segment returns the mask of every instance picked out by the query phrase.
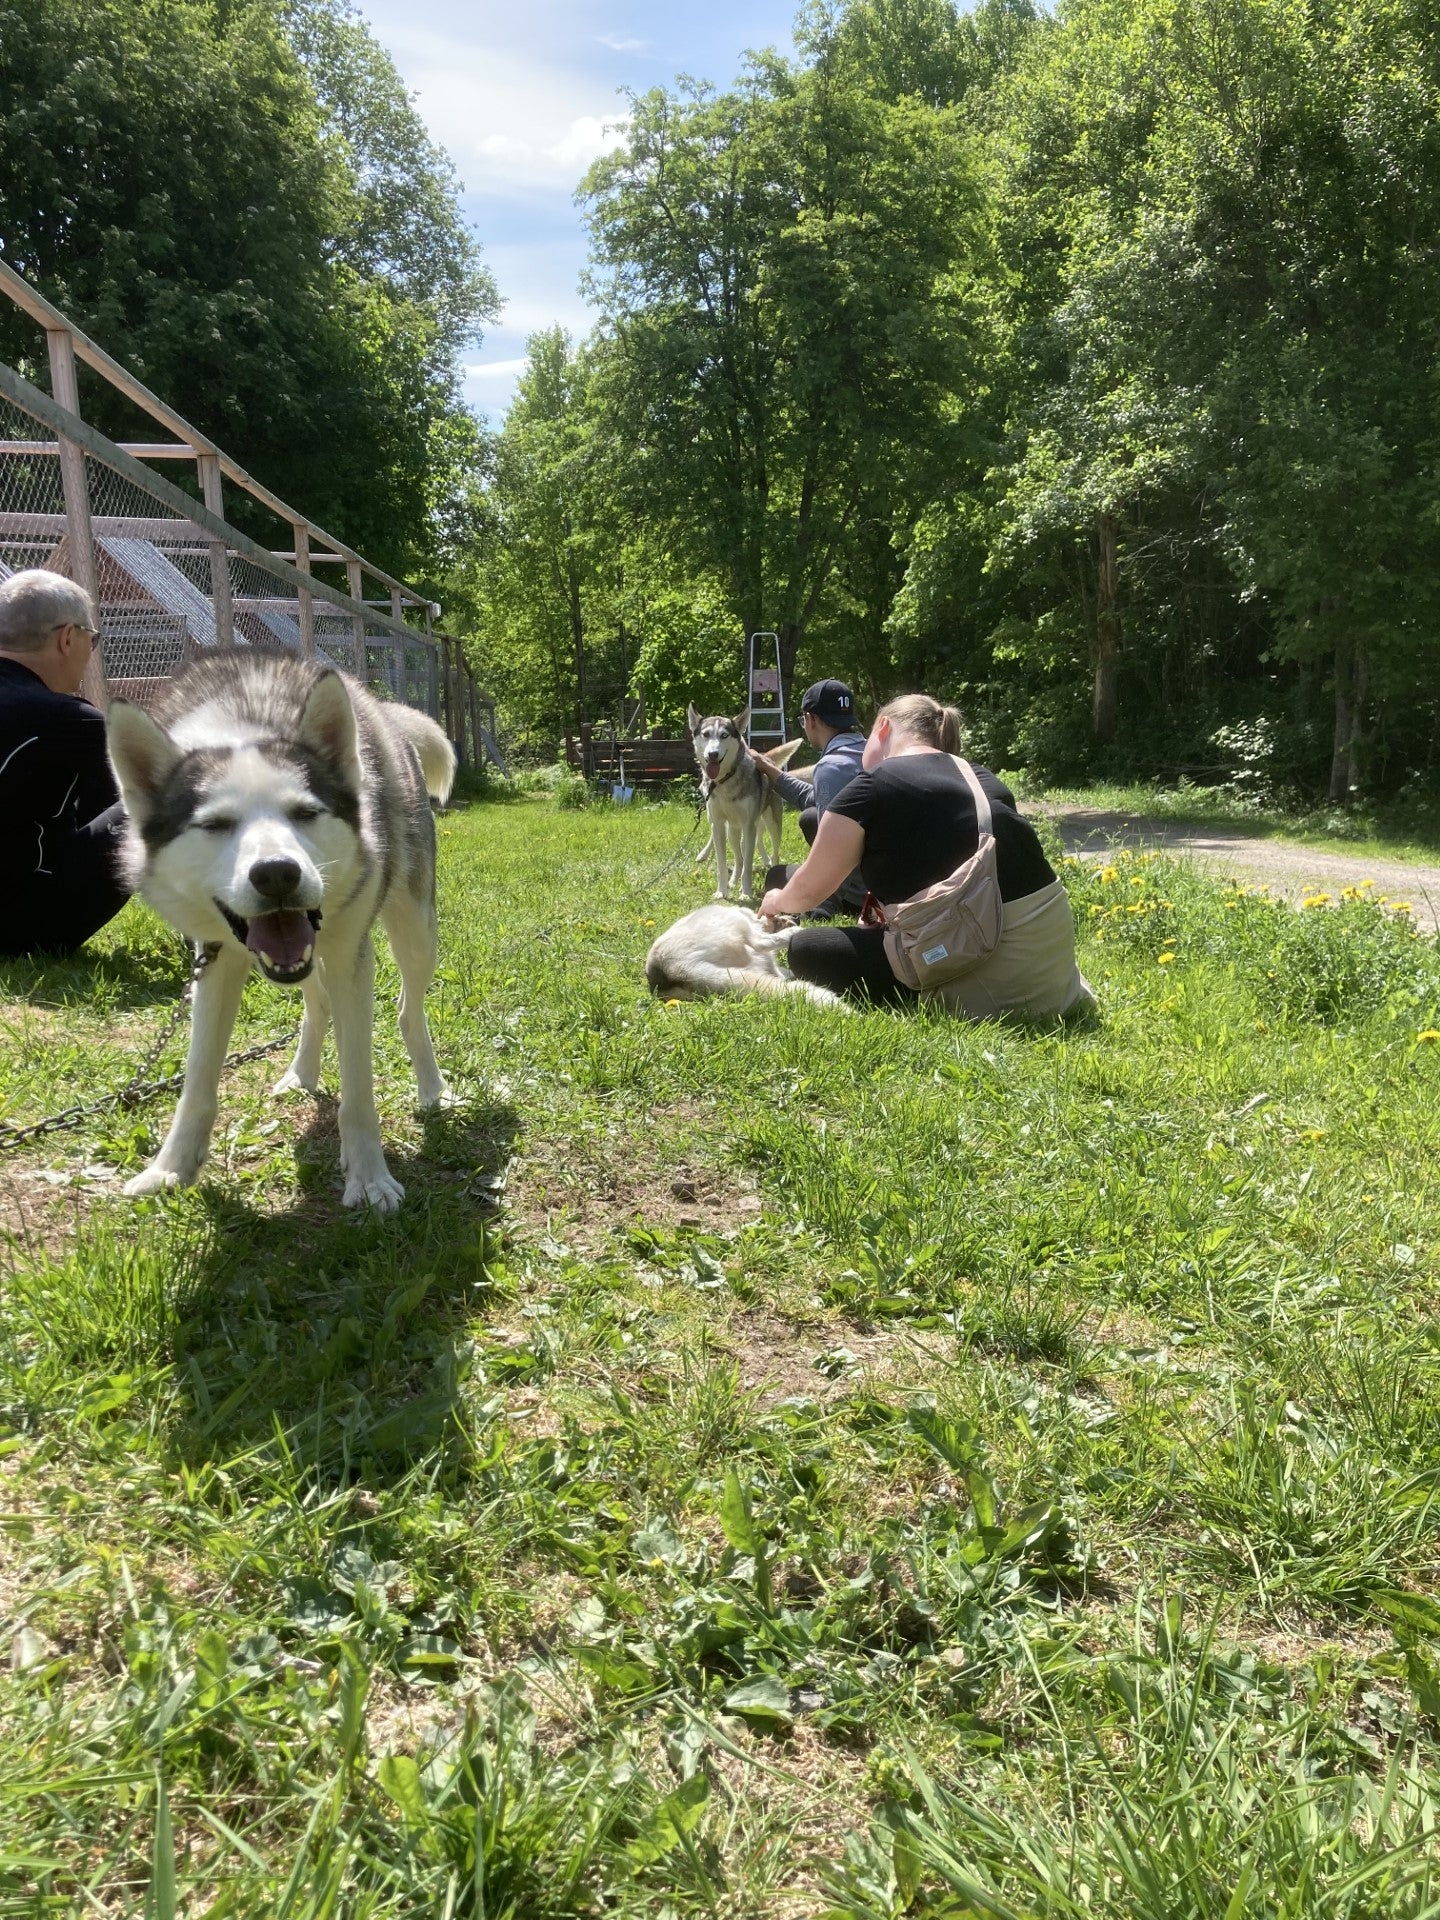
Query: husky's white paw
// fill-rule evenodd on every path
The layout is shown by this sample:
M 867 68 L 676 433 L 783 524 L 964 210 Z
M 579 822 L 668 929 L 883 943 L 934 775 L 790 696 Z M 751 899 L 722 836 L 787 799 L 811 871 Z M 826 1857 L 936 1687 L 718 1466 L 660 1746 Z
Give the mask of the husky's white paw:
M 363 1174 L 351 1173 L 347 1179 L 342 1198 L 342 1204 L 347 1207 L 372 1206 L 378 1213 L 390 1213 L 397 1210 L 404 1198 L 405 1188 L 389 1174 L 382 1161 L 378 1168 L 371 1167 Z
M 712 896 L 712 899 L 717 902 L 726 902 L 729 898 L 729 893 L 725 890 L 717 889 Z
M 302 1078 L 292 1065 L 272 1086 L 271 1093 L 276 1096 L 299 1092 L 314 1095 L 318 1090 L 318 1079 L 313 1083 Z
M 438 1090 L 433 1092 L 420 1092 L 417 1097 L 419 1109 L 423 1112 L 446 1111 L 455 1109 L 462 1104 L 460 1097 L 452 1088 L 442 1082 Z
M 158 1163 L 153 1163 L 127 1182 L 122 1190 L 126 1197 L 136 1198 L 163 1191 L 176 1189 L 184 1183 L 179 1173 L 162 1167 Z

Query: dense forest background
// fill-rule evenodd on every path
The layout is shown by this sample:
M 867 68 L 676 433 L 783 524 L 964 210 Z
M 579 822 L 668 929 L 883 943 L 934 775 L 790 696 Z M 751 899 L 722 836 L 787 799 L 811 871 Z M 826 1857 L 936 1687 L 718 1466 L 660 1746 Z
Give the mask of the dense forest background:
M 687 84 L 631 99 L 625 140 L 581 182 L 599 324 L 585 343 L 542 332 L 502 432 L 484 435 L 459 403 L 455 356 L 495 307 L 495 292 L 456 208 L 455 185 L 384 54 L 339 0 L 0 0 L 0 235 L 10 258 L 268 481 L 374 556 L 433 585 L 518 734 L 543 750 L 583 718 L 605 724 L 642 689 L 649 724 L 743 701 L 743 634 L 775 628 L 791 677 L 843 674 L 871 701 L 914 686 L 960 701 L 979 754 L 1050 777 L 1183 774 L 1267 793 L 1402 794 L 1440 779 L 1440 14 L 1425 0 L 1028 0 L 852 0 L 804 8 L 792 58 L 756 54 L 728 91 Z M 0 312 L 0 356 L 21 352 Z

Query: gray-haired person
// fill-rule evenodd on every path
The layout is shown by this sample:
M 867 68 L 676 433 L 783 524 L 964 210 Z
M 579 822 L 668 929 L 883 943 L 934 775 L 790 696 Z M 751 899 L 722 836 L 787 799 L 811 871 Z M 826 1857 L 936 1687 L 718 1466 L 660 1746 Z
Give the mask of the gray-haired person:
M 124 811 L 107 757 L 105 719 L 78 691 L 97 636 L 97 616 L 91 597 L 68 578 L 36 568 L 0 579 L 0 955 L 71 951 L 118 913 L 129 893 L 116 867 Z

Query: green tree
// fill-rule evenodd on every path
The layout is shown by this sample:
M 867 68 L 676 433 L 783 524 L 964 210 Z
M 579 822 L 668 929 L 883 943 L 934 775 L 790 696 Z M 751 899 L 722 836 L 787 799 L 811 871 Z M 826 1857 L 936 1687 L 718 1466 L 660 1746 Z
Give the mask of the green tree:
M 271 486 L 385 565 L 433 576 L 464 529 L 462 508 L 480 437 L 460 398 L 453 356 L 495 307 L 494 288 L 459 215 L 449 166 L 430 144 L 387 57 L 339 0 L 0 0 L 0 236 L 7 260 Z M 35 355 L 34 327 L 3 305 L 0 352 L 10 359 Z M 85 397 L 97 424 L 127 433 L 135 425 L 121 404 L 95 386 Z
M 952 429 L 948 405 L 967 367 L 967 227 L 973 202 L 970 166 L 954 110 L 910 94 L 893 100 L 873 86 L 835 16 L 823 12 L 802 22 L 802 61 L 757 57 L 745 82 L 723 96 L 698 87 L 634 98 L 627 143 L 595 164 L 585 186 L 606 343 L 598 402 L 626 448 L 629 496 L 654 541 L 681 556 L 690 577 L 718 582 L 739 630 L 778 630 L 787 685 L 799 650 L 875 493 L 889 484 L 914 491 L 916 473 L 941 461 Z
M 532 335 L 527 343 L 528 365 L 495 446 L 494 470 L 484 500 L 482 534 L 470 557 L 461 589 L 471 605 L 480 669 L 505 703 L 510 718 L 528 730 L 553 735 L 586 722 L 615 689 L 607 569 L 618 565 L 618 544 L 605 539 L 593 510 L 599 491 L 590 470 L 599 449 L 588 408 L 588 368 L 562 329 L 554 328 Z

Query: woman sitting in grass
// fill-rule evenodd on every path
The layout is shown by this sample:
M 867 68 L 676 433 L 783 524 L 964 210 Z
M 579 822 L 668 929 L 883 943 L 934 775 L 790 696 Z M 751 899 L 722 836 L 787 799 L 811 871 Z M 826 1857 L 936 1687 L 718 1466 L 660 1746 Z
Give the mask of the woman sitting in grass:
M 844 876 L 858 867 L 870 894 L 890 907 L 945 879 L 976 853 L 981 835 L 976 803 L 958 760 L 961 737 L 960 714 L 926 695 L 912 693 L 883 707 L 863 749 L 863 771 L 842 790 L 824 814 L 808 857 L 784 887 L 767 892 L 759 909 L 763 916 L 803 914 L 831 894 Z M 1029 823 L 1019 813 L 1013 796 L 990 770 L 974 768 L 992 812 L 1003 920 L 999 944 L 971 970 L 928 995 L 974 1019 L 1010 1013 L 1061 1017 L 1092 1008 L 1095 997 L 1076 964 L 1073 918 L 1066 894 Z M 887 958 L 883 925 L 806 927 L 795 934 L 789 949 L 790 968 L 798 977 L 834 991 L 885 1003 L 911 1002 L 920 996 L 896 977 Z

